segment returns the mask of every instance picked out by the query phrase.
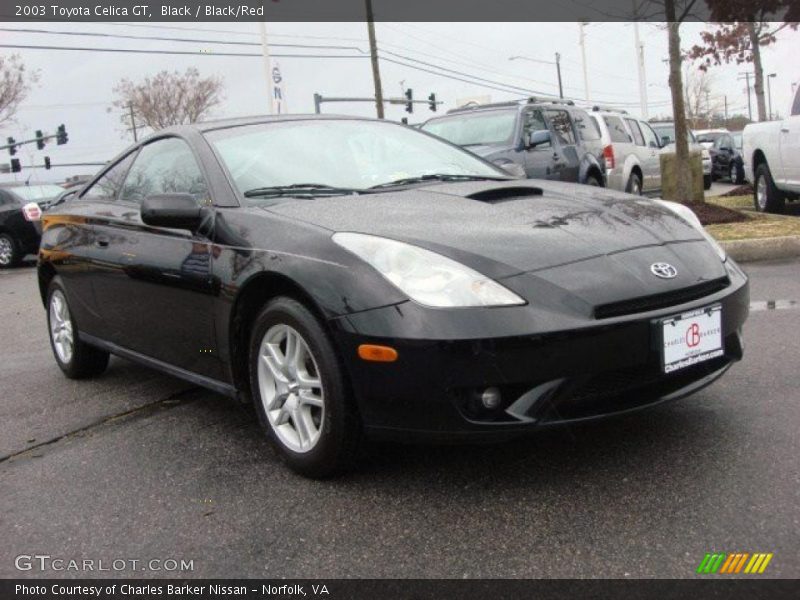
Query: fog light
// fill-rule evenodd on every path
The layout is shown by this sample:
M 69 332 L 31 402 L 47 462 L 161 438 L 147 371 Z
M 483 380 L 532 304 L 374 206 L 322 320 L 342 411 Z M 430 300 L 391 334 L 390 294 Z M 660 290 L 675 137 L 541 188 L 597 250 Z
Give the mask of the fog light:
M 481 395 L 481 401 L 483 406 L 487 409 L 495 409 L 501 405 L 501 393 L 499 389 L 495 387 L 489 387 L 484 390 Z

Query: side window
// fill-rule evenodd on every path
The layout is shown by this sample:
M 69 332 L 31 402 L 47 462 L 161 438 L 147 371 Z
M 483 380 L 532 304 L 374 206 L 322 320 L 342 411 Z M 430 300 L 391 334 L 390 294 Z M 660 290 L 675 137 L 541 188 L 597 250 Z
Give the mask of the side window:
M 621 143 L 631 143 L 631 139 L 624 126 L 620 118 L 612 116 L 604 116 L 603 118 L 606 124 L 612 142 Z
M 531 134 L 537 131 L 549 131 L 548 127 L 540 110 L 527 110 L 523 115 L 524 120 L 523 127 L 523 139 L 527 140 Z M 550 144 L 542 144 L 539 148 L 543 148 Z
M 121 200 L 129 202 L 140 203 L 148 196 L 156 194 L 177 193 L 187 193 L 193 195 L 198 204 L 211 204 L 207 187 L 200 169 L 188 145 L 183 140 L 176 138 L 166 138 L 148 144 L 141 149 L 122 187 Z
M 553 131 L 558 140 L 561 145 L 572 145 L 576 144 L 576 140 L 570 117 L 568 112 L 563 110 L 549 110 L 545 112 L 550 122 Z
M 643 122 L 639 122 L 641 132 L 642 132 L 646 145 L 651 148 L 659 148 L 661 145 L 659 141 L 659 138 L 655 132 L 648 124 Z
M 791 111 L 791 116 L 795 116 L 800 115 L 800 84 L 798 84 L 797 89 L 793 103 Z
M 626 122 L 633 136 L 636 145 L 641 146 L 646 146 L 645 141 L 641 131 L 638 124 L 636 120 L 632 119 L 626 119 Z
M 107 171 L 93 184 L 82 193 L 81 198 L 96 200 L 107 200 L 112 201 L 116 199 L 124 179 L 136 155 L 136 152 L 132 152 L 125 157 Z
M 576 110 L 573 114 L 576 129 L 580 138 L 585 141 L 597 141 L 601 139 L 600 131 L 597 122 L 584 111 Z

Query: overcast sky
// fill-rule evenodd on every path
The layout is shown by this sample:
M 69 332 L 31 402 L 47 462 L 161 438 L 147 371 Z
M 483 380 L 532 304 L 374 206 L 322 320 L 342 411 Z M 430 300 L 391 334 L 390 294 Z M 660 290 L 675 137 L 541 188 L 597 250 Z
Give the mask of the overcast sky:
M 67 125 L 69 144 L 57 147 L 52 141 L 43 152 L 30 145 L 18 153 L 24 164 L 41 164 L 43 155 L 50 155 L 52 163 L 106 161 L 133 141 L 111 108 L 113 86 L 120 78 L 139 79 L 165 69 L 198 68 L 203 75 L 218 75 L 224 79 L 225 100 L 212 117 L 251 115 L 265 112 L 267 93 L 263 62 L 260 58 L 204 55 L 157 55 L 27 49 L 1 51 L 19 53 L 28 67 L 39 71 L 39 82 L 17 114 L 17 123 L 0 130 L 3 139 L 12 134 L 17 140 L 32 137 L 36 128 L 52 133 L 61 122 Z M 518 54 L 542 61 L 553 61 L 555 51 L 561 54 L 565 96 L 584 97 L 578 24 L 569 23 L 377 23 L 378 44 L 393 57 L 422 69 L 437 70 L 422 63 L 448 68 L 452 77 L 466 79 L 481 78 L 554 95 L 558 90 L 555 65 L 508 59 Z M 586 52 L 591 100 L 616 105 L 635 113 L 640 113 L 633 24 L 626 23 L 590 23 L 586 28 Z M 313 93 L 318 92 L 326 96 L 370 96 L 373 92 L 369 58 L 285 58 L 272 59 L 280 65 L 284 80 L 284 93 L 290 113 L 313 113 Z M 257 23 L 137 24 L 5 24 L 4 29 L 45 29 L 51 32 L 97 32 L 120 35 L 249 42 L 260 42 Z M 337 49 L 302 49 L 273 46 L 272 54 L 299 53 L 367 56 L 366 25 L 362 23 L 270 23 L 267 27 L 270 44 L 304 44 L 348 47 Z M 458 100 L 479 96 L 498 101 L 523 97 L 523 93 L 505 92 L 382 61 L 381 72 L 385 96 L 400 96 L 404 87 L 412 87 L 416 98 L 425 98 L 433 91 L 444 104 L 439 111 L 454 107 Z M 223 45 L 211 42 L 184 43 L 167 40 L 141 40 L 3 31 L 0 35 L 4 44 L 226 52 L 259 52 L 259 47 Z M 640 24 L 640 37 L 644 41 L 649 116 L 671 114 L 666 59 L 666 31 L 657 24 Z M 765 73 L 778 73 L 772 81 L 772 109 L 786 115 L 796 71 L 800 32 L 779 33 L 778 44 L 762 52 Z M 745 84 L 736 77 L 752 65 L 730 65 L 713 69 L 712 97 L 728 96 L 729 114 L 747 114 Z M 32 181 L 56 181 L 73 174 L 94 172 L 93 167 L 33 171 Z M 374 116 L 373 104 L 324 104 L 322 112 Z M 685 24 L 681 31 L 685 48 L 698 41 L 704 24 Z M 433 114 L 423 105 L 416 105 L 410 122 L 423 121 Z M 407 115 L 401 106 L 387 106 L 387 117 L 398 120 Z M 11 180 L 12 175 L 0 175 L 0 180 Z

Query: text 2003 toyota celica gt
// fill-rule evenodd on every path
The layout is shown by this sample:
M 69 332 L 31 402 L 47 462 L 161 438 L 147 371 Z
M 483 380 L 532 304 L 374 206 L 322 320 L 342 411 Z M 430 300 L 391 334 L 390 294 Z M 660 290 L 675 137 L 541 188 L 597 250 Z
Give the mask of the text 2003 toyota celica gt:
M 69 378 L 96 376 L 106 368 L 110 352 L 232 396 L 252 400 L 268 437 L 291 468 L 310 476 L 328 476 L 351 463 L 362 437 L 466 440 L 507 438 L 543 426 L 620 413 L 692 393 L 715 380 L 742 355 L 741 329 L 748 312 L 748 281 L 742 271 L 704 231 L 693 213 L 683 206 L 577 185 L 513 179 L 492 165 L 440 139 L 398 124 L 355 118 L 287 117 L 222 121 L 160 131 L 117 157 L 77 196 L 45 213 L 38 276 L 56 362 Z

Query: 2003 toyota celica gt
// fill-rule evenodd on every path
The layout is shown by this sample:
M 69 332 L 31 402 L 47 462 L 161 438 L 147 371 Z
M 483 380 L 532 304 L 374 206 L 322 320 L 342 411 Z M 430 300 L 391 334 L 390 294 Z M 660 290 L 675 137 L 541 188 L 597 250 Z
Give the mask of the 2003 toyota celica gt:
M 225 394 L 253 401 L 266 434 L 291 468 L 310 476 L 327 476 L 351 464 L 362 437 L 468 440 L 508 438 L 542 426 L 616 414 L 689 394 L 719 378 L 742 354 L 741 328 L 748 312 L 748 278 L 703 229 L 686 207 L 585 186 L 512 178 L 485 161 L 435 137 L 398 124 L 354 118 L 288 117 L 221 121 L 161 131 L 120 154 L 76 197 L 45 213 L 38 274 L 56 362 L 69 378 L 99 376 L 112 352 Z

